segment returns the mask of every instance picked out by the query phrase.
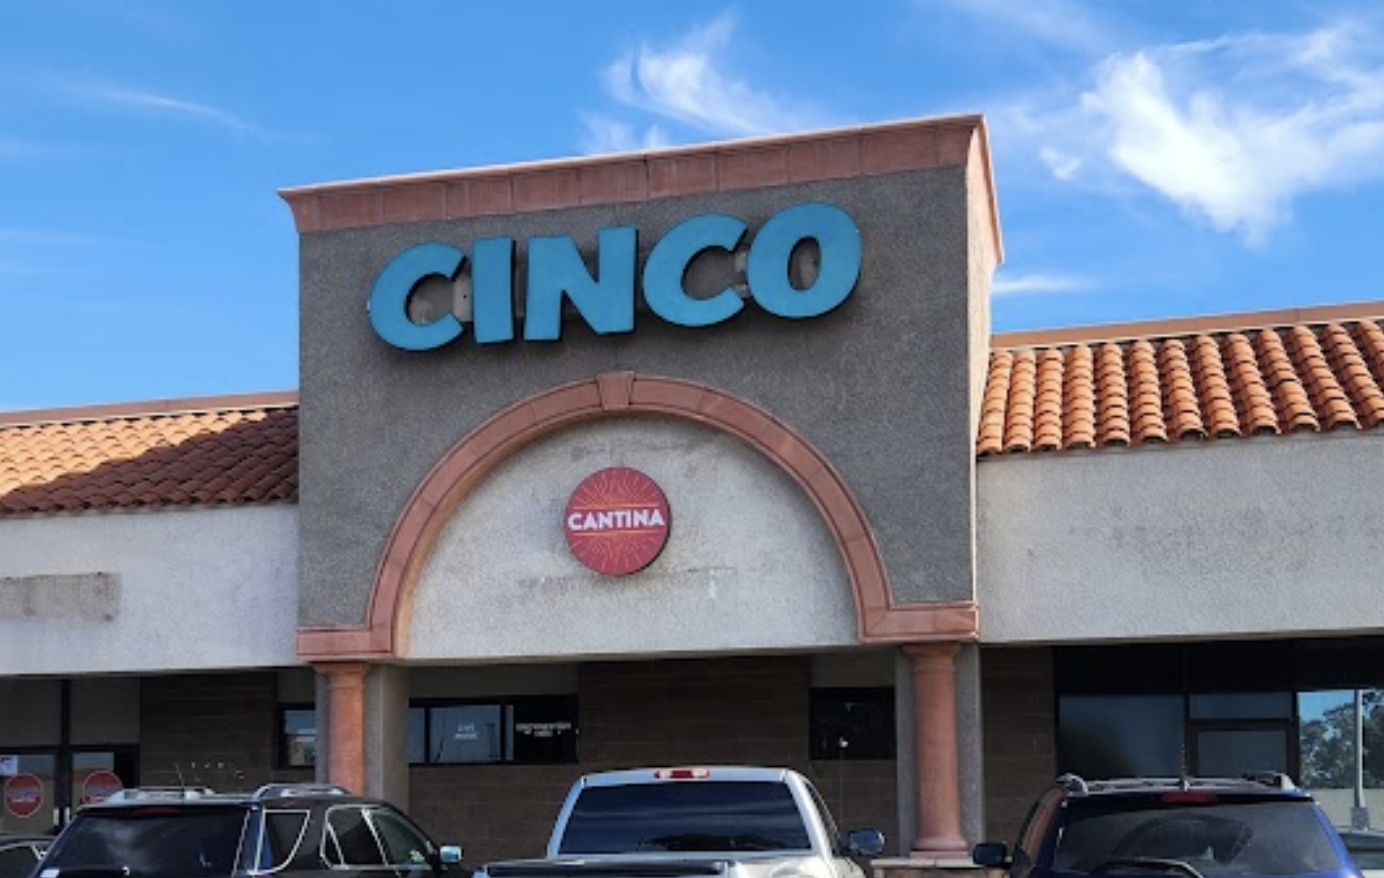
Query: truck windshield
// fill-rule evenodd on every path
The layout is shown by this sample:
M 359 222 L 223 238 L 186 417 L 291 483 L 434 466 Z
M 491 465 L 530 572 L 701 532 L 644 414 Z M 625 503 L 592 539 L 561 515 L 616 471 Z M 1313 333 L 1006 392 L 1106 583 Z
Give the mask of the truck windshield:
M 801 851 L 811 849 L 805 822 L 787 786 L 774 782 L 728 781 L 708 782 L 686 781 L 585 788 L 577 798 L 560 843 L 560 854 L 595 854 L 645 852 Z

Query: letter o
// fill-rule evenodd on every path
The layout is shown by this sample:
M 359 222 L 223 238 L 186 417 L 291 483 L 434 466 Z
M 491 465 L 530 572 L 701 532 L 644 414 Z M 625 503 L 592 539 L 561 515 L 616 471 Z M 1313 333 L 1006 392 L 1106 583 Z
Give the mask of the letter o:
M 752 243 L 746 271 L 751 295 L 766 311 L 787 318 L 808 318 L 824 314 L 838 306 L 851 294 L 859 277 L 862 261 L 861 236 L 851 217 L 841 208 L 826 203 L 808 203 L 790 207 L 774 215 L 763 227 Z M 810 238 L 818 241 L 821 263 L 816 280 L 809 288 L 797 289 L 790 283 L 789 266 L 793 251 L 801 241 Z

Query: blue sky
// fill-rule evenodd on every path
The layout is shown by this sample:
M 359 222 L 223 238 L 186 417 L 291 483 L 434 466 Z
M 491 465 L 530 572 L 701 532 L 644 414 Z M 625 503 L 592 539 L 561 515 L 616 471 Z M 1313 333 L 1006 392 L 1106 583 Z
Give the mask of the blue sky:
M 1384 234 L 1384 5 L 1368 0 L 725 0 L 503 0 L 204 0 L 12 0 L 0 4 L 0 411 L 288 389 L 297 387 L 297 237 L 280 188 L 323 182 L 674 145 L 962 112 L 987 116 L 1007 259 L 995 278 L 993 317 L 996 331 L 1383 300 L 1373 265 Z

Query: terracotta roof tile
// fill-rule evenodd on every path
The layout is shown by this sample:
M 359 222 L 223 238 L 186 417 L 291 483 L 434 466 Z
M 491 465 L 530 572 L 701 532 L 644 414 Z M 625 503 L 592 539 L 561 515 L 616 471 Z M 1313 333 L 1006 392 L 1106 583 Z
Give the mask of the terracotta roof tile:
M 1254 314 L 1209 318 L 1200 330 L 1193 321 L 1177 321 L 1178 335 L 1155 335 L 1156 324 L 1113 327 L 1109 337 L 1101 340 L 1098 327 L 1086 342 L 1072 338 L 1077 330 L 1054 331 L 1054 344 L 1042 344 L 1042 333 L 1013 334 L 1018 344 L 1009 346 L 1005 335 L 995 336 L 976 447 L 979 456 L 1061 449 L 1095 448 L 1351 429 L 1377 429 L 1384 425 L 1384 317 L 1384 303 L 1368 303 L 1362 306 L 1322 308 L 1320 321 L 1310 311 L 1292 312 L 1297 322 L 1253 326 Z
M 197 400 L 198 407 L 180 411 L 176 403 L 154 404 L 164 410 L 142 413 L 125 406 L 29 413 L 6 414 L 0 422 L 0 515 L 40 514 L 137 507 L 163 507 L 202 503 L 228 505 L 297 501 L 297 406 L 288 395 L 257 397 L 225 397 L 217 408 L 214 401 Z

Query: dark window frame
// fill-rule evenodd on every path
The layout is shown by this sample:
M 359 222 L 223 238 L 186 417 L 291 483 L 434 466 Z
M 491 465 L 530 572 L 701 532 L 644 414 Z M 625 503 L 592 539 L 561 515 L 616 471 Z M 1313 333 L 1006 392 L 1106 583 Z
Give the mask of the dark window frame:
M 572 694 L 463 698 L 427 698 L 411 699 L 408 706 L 411 715 L 415 710 L 423 711 L 422 745 L 423 761 L 417 761 L 409 754 L 409 768 L 462 768 L 474 766 L 579 764 L 580 719 L 578 695 Z M 431 757 L 434 752 L 432 710 L 458 707 L 498 707 L 503 727 L 500 744 L 500 759 L 485 761 L 437 761 Z M 562 747 L 562 753 L 556 758 L 544 758 L 532 752 L 521 752 L 517 728 L 522 722 L 519 718 L 521 711 L 535 709 L 561 718 L 557 722 L 570 722 L 569 743 Z

